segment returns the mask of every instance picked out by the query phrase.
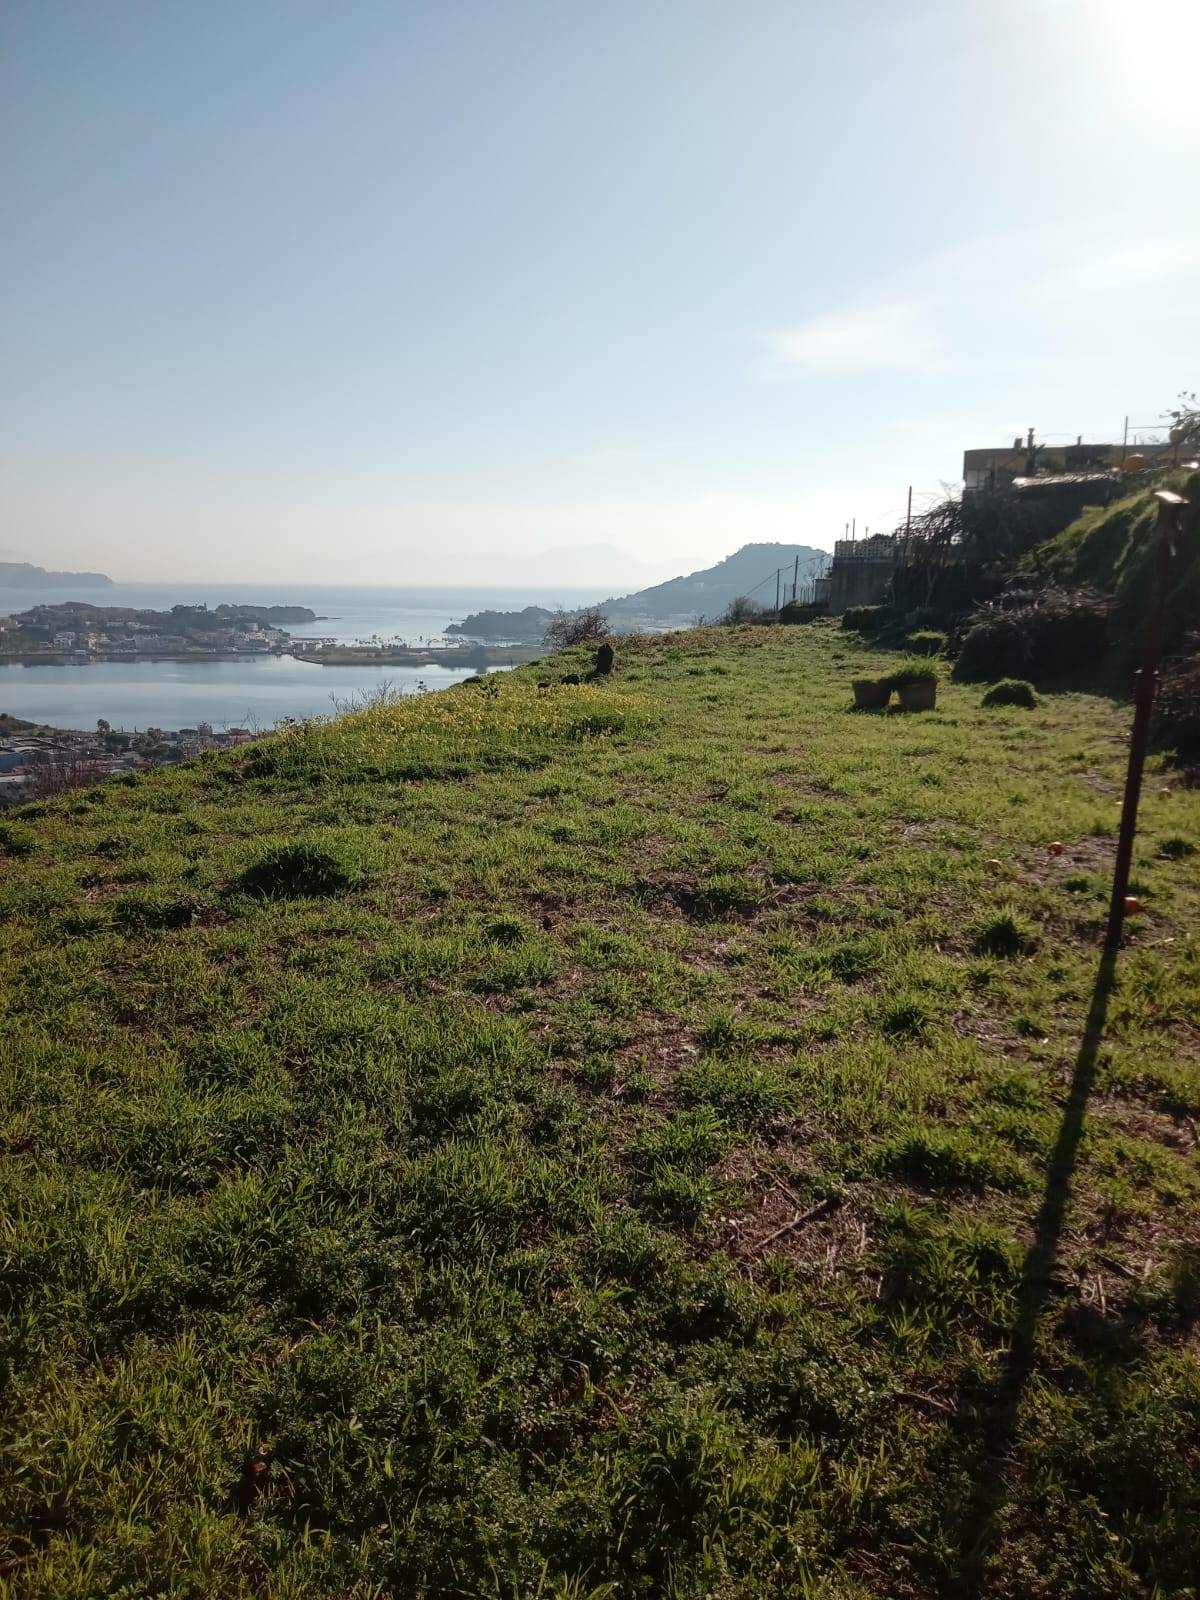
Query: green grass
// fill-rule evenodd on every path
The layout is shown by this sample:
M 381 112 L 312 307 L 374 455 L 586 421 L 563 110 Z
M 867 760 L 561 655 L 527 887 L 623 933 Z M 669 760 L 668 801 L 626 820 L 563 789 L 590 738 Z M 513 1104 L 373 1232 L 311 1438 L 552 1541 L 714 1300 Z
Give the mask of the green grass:
M 402 706 L 377 706 L 180 767 L 27 807 L 0 826 L 0 1580 L 14 1596 L 688 1597 L 1185 1596 L 1200 1545 L 1200 948 L 1199 793 L 1147 783 L 1133 877 L 1145 912 L 1130 922 L 1079 1122 L 1069 1088 L 1097 975 L 1129 711 L 1081 693 L 983 710 L 977 690 L 943 682 L 934 713 L 853 716 L 850 679 L 884 674 L 887 657 L 824 625 L 713 630 L 619 644 L 616 676 L 602 685 L 560 683 L 589 669 L 582 651 Z M 1046 1192 L 1068 1153 L 1059 1225 Z M 1029 1251 L 1051 1219 L 1053 1270 Z M 1013 1330 L 1033 1355 L 1012 1386 Z

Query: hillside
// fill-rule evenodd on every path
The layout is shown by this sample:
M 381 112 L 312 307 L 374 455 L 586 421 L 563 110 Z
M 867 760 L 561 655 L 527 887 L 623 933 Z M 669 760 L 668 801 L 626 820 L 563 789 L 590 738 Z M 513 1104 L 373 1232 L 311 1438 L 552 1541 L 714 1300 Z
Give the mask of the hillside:
M 798 557 L 801 586 L 828 563 L 829 553 L 809 546 L 775 543 L 749 543 L 711 567 L 623 596 L 613 597 L 602 603 L 600 609 L 617 625 L 647 621 L 695 622 L 701 618 L 714 619 L 725 611 L 734 599 L 755 590 L 760 603 L 774 604 L 775 590 L 772 575 L 777 568 L 785 568 L 785 581 L 790 583 Z
M 930 715 L 850 715 L 850 680 L 896 661 L 820 625 L 693 632 L 619 643 L 613 680 L 574 685 L 585 651 L 61 798 L 0 822 L 0 1306 L 6 1399 L 0 1417 L 0 1573 L 19 1600 L 148 1595 L 638 1600 L 874 1600 L 977 1592 L 1007 1600 L 1187 1593 L 1200 1540 L 1200 958 L 1198 954 L 1200 793 L 1148 786 L 1134 873 L 1144 908 L 1113 971 L 1097 957 L 1125 756 L 1128 708 L 1084 694 L 1045 697 L 1034 710 L 982 710 L 978 688 L 945 684 Z
M 112 579 L 103 574 L 91 572 L 53 571 L 25 562 L 0 561 L 0 588 L 25 589 L 40 589 L 75 586 L 91 588 L 112 586 Z
M 1136 635 L 1155 583 L 1156 555 L 1155 529 L 1157 508 L 1152 488 L 1143 488 L 1105 507 L 1091 507 L 1059 535 L 1036 548 L 1023 562 L 1023 569 L 1038 578 L 1069 586 L 1088 585 L 1116 598 L 1120 625 L 1127 634 Z M 1164 482 L 1184 493 L 1191 505 L 1182 536 L 1169 561 L 1164 610 L 1166 648 L 1177 647 L 1187 632 L 1200 629 L 1200 474 L 1181 474 L 1169 475 Z

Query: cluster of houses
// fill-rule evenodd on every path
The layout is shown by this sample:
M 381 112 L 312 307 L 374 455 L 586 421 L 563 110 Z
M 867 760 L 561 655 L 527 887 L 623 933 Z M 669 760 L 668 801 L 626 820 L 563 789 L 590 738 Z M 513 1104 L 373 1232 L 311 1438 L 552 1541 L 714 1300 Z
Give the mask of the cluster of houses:
M 174 731 L 152 728 L 139 732 L 112 729 L 102 722 L 94 732 L 40 728 L 0 733 L 0 808 L 20 804 L 59 789 L 90 784 L 112 776 L 187 759 L 209 748 L 227 749 L 249 742 L 254 736 L 251 730 L 239 727 L 216 731 L 206 724 Z
M 1080 435 L 1074 443 L 1050 444 L 1038 441 L 1031 427 L 1024 438 L 1016 437 L 1010 446 L 964 450 L 962 506 L 967 514 L 989 499 L 1017 508 L 1032 537 L 1049 537 L 1072 521 L 1086 506 L 1106 504 L 1142 473 L 1179 463 L 1178 442 L 1085 443 Z M 890 533 L 836 541 L 830 568 L 813 582 L 812 603 L 836 615 L 858 606 L 877 604 L 890 595 L 898 567 L 912 556 L 913 545 L 905 527 Z
M 133 620 L 96 627 L 55 627 L 50 621 L 32 620 L 32 613 L 0 619 L 0 655 L 19 655 L 22 659 L 43 656 L 72 660 L 95 659 L 127 659 L 138 656 L 170 654 L 262 653 L 283 648 L 290 640 L 286 630 L 266 623 L 247 628 L 221 625 L 165 627 Z

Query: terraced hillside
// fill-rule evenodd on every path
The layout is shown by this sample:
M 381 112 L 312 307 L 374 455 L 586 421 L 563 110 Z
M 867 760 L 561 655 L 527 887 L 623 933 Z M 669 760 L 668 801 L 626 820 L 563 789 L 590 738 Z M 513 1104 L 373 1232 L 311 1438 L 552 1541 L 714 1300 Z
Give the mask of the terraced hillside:
M 0 821 L 1 1580 L 14 1596 L 585 1597 L 1181 1596 L 1194 1591 L 1200 1534 L 1200 891 L 1200 795 L 1150 781 L 1134 877 L 1144 909 L 1114 965 L 1098 949 L 1123 767 L 1127 708 L 1079 694 L 986 711 L 979 688 L 944 685 L 932 714 L 851 714 L 849 682 L 872 664 L 854 638 L 823 628 L 706 630 L 620 645 L 614 680 L 574 686 L 571 654 L 431 698 L 375 708 Z

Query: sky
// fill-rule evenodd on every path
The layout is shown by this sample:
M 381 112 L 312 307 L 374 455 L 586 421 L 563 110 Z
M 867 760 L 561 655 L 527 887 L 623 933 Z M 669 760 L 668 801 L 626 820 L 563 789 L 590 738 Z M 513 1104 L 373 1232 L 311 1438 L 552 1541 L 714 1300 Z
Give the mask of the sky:
M 1182 390 L 1200 388 L 1200 119 L 1193 114 L 1200 13 L 1196 0 L 840 0 L 252 0 L 4 0 L 0 29 L 0 548 L 46 566 L 99 568 L 123 580 L 298 578 L 353 583 L 639 583 L 708 564 L 753 539 L 831 546 L 847 524 L 883 529 L 959 480 L 964 447 L 1007 443 L 1031 425 L 1045 438 L 1119 438 L 1124 419 L 1151 427 Z

